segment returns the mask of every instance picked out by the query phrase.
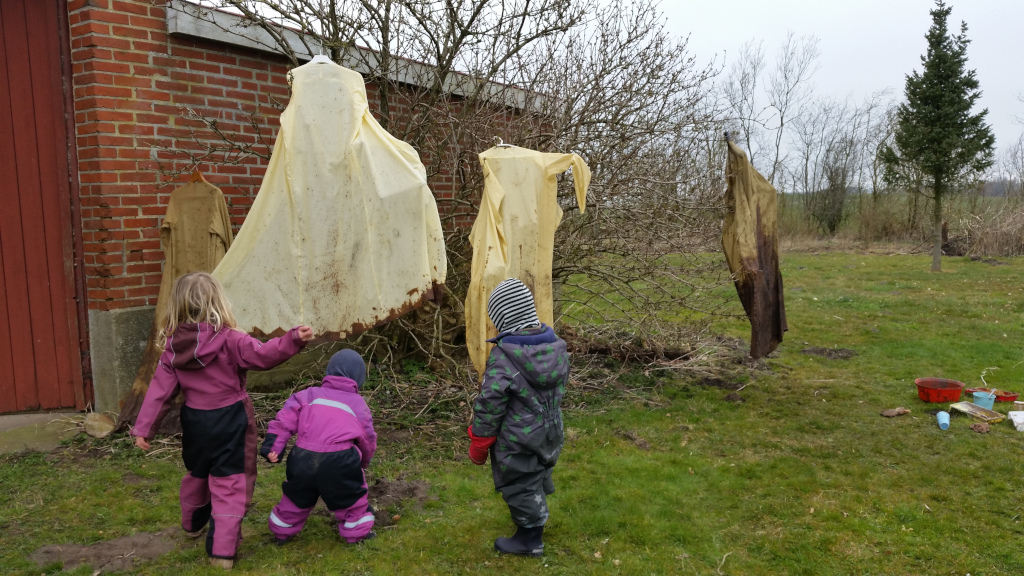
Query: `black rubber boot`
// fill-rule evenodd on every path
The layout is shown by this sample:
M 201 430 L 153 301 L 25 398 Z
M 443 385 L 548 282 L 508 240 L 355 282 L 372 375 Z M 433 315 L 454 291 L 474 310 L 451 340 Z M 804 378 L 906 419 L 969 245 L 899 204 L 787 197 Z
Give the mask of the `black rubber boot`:
M 543 556 L 544 546 L 542 539 L 544 527 L 526 528 L 518 526 L 515 535 L 510 538 L 502 537 L 495 540 L 494 547 L 498 552 L 523 556 L 538 557 Z

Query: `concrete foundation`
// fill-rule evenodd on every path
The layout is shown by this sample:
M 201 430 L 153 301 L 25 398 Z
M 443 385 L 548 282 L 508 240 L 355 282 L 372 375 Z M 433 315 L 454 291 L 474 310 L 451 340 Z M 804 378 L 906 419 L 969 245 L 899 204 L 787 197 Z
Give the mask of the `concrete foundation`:
M 61 413 L 12 414 L 0 416 L 0 454 L 29 450 L 40 451 L 48 451 L 60 445 L 61 441 L 74 437 L 80 430 L 79 425 L 84 418 L 80 413 L 67 412 Z
M 130 389 L 139 367 L 154 317 L 154 307 L 141 307 L 109 311 L 89 310 L 90 347 L 95 401 L 93 410 L 117 413 L 120 409 L 119 400 Z

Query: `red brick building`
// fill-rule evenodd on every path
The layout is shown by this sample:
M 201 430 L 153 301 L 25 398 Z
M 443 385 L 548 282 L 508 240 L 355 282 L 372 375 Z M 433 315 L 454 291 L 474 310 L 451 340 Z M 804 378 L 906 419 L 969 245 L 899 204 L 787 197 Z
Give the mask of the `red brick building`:
M 0 227 L 0 331 L 0 412 L 64 408 L 116 410 L 118 398 L 132 381 L 147 334 L 160 282 L 163 257 L 158 228 L 175 184 L 166 171 L 189 168 L 177 150 L 198 145 L 192 135 L 203 123 L 188 118 L 187 109 L 217 121 L 219 129 L 256 141 L 257 133 L 248 120 L 256 110 L 268 117 L 261 136 L 272 145 L 279 113 L 272 103 L 287 103 L 287 60 L 256 43 L 190 13 L 180 1 L 128 0 L 0 0 L 0 74 L 0 166 L 5 174 L 17 174 L 2 185 Z M 240 225 L 258 189 L 266 167 L 259 158 L 249 157 L 236 164 L 200 165 L 207 180 L 224 190 L 235 227 Z M 452 180 L 441 173 L 430 184 L 440 198 L 451 194 Z M 371 107 L 376 95 L 372 84 L 368 89 Z M 215 14 L 229 23 L 233 15 Z

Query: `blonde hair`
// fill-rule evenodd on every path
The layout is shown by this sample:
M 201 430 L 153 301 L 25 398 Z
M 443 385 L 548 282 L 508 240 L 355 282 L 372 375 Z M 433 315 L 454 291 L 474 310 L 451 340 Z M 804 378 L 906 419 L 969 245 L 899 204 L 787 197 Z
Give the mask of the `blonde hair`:
M 175 332 L 179 325 L 189 323 L 206 323 L 212 325 L 218 330 L 224 327 L 236 329 L 236 322 L 221 284 L 209 274 L 204 272 L 192 272 L 179 277 L 173 284 L 167 306 L 167 323 L 161 334 L 161 348 L 165 348 L 167 338 Z

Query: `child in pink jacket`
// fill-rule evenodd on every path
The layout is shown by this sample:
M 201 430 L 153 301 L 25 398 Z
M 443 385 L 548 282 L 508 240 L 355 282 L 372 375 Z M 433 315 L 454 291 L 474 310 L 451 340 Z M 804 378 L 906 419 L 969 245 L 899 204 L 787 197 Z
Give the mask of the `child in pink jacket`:
M 297 434 L 295 446 L 287 457 L 286 479 L 282 486 L 283 497 L 270 514 L 268 525 L 280 545 L 295 537 L 302 529 L 318 498 L 322 499 L 338 521 L 339 535 L 351 544 L 376 536 L 372 530 L 375 518 L 368 504 L 368 492 L 364 474 L 375 452 L 377 436 L 374 430 L 370 410 L 358 392 L 366 377 L 366 365 L 357 352 L 346 349 L 335 354 L 329 362 L 326 375 L 319 387 L 311 387 L 292 395 L 268 426 L 268 431 L 259 453 L 272 462 L 278 462 L 290 438 Z
M 269 369 L 285 361 L 301 350 L 314 334 L 308 326 L 295 327 L 283 336 L 264 343 L 236 329 L 230 306 L 219 283 L 207 273 L 198 272 L 184 275 L 176 280 L 170 294 L 164 349 L 131 433 L 138 447 L 148 451 L 155 429 L 179 392 L 185 397 L 180 415 L 182 431 L 182 457 L 188 472 L 182 480 L 180 491 L 181 526 L 193 538 L 209 523 L 206 545 L 211 564 L 231 569 L 241 537 L 241 522 L 251 502 L 256 476 L 256 433 L 254 409 L 246 390 L 246 371 L 252 369 Z

